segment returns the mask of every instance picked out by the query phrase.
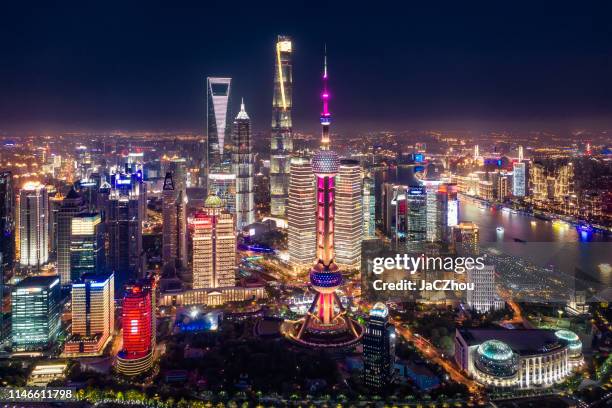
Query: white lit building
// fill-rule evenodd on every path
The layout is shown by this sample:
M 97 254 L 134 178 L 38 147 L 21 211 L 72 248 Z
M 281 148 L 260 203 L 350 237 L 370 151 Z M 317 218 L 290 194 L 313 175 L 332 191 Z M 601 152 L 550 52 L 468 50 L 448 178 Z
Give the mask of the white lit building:
M 236 236 L 234 230 L 234 221 L 233 216 L 223 209 L 223 201 L 215 195 L 209 195 L 205 203 L 204 211 L 195 215 L 192 222 L 193 228 L 193 252 L 192 256 L 193 276 L 193 289 L 202 289 L 235 286 L 236 244 Z
M 288 235 L 289 263 L 295 271 L 303 270 L 312 266 L 316 256 L 316 224 L 315 213 L 316 209 L 315 186 L 315 179 L 310 161 L 309 159 L 295 157 L 291 161 L 288 204 L 287 209 Z
M 339 266 L 343 266 L 352 269 L 357 269 L 361 264 L 361 244 L 363 236 L 362 183 L 361 170 L 360 163 L 356 160 L 345 159 L 341 160 L 338 173 L 336 180 L 335 197 L 335 229 L 334 242 L 336 253 L 336 262 Z
M 20 265 L 24 267 L 33 267 L 37 268 L 47 263 L 49 255 L 48 252 L 49 245 L 48 198 L 47 190 L 42 184 L 36 183 L 28 183 L 20 190 L 19 197 L 19 213 L 20 261 Z

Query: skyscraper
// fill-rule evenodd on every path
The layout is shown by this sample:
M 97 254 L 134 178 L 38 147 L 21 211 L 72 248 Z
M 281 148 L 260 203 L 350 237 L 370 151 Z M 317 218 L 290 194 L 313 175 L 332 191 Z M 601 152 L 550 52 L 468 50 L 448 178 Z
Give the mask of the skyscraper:
M 237 183 L 236 175 L 230 172 L 225 172 L 223 173 L 210 173 L 208 180 L 208 193 L 218 196 L 222 200 L 223 208 L 234 216 L 236 212 L 236 181 Z
M 329 95 L 327 88 L 327 62 L 325 58 L 323 78 L 323 91 L 322 95 L 323 109 L 320 119 L 322 130 L 321 146 L 312 159 L 312 166 L 316 179 L 316 197 L 317 207 L 316 211 L 317 233 L 316 246 L 318 259 L 310 272 L 310 283 L 316 294 L 305 318 L 296 322 L 286 321 L 281 330 L 290 340 L 309 347 L 326 348 L 350 347 L 359 341 L 363 333 L 362 327 L 349 317 L 336 292 L 343 282 L 343 277 L 335 261 L 334 233 L 335 229 L 335 183 L 340 163 L 339 155 L 330 149 L 330 140 L 329 127 L 331 123 L 331 116 L 328 105 Z
M 207 106 L 205 156 L 202 161 L 202 165 L 200 171 L 200 182 L 201 186 L 207 186 L 208 175 L 211 173 L 222 172 L 229 163 L 229 153 L 226 147 L 226 143 L 230 142 L 230 120 L 231 86 L 231 78 L 208 77 L 206 83 Z
M 468 269 L 467 274 L 466 283 L 475 285 L 472 290 L 466 290 L 468 307 L 481 313 L 485 313 L 498 308 L 502 303 L 498 298 L 495 286 L 495 270 L 493 265 L 486 265 L 480 269 L 476 268 Z
M 24 267 L 38 268 L 48 262 L 48 196 L 46 188 L 42 185 L 38 183 L 27 183 L 20 191 L 20 216 L 19 220 L 20 238 L 20 264 Z
M 383 389 L 390 384 L 393 378 L 394 363 L 395 357 L 395 346 L 396 336 L 394 326 L 388 322 L 388 308 L 382 303 L 376 303 L 371 310 L 362 340 L 363 348 L 364 372 L 363 370 L 364 384 L 368 387 L 377 390 Z
M 0 175 L 0 252 L 3 257 L 2 264 L 2 268 L 5 274 L 8 274 L 14 266 L 15 254 L 15 201 L 13 180 L 11 171 L 1 171 Z
M 153 329 L 155 321 L 154 316 L 154 311 L 152 307 L 152 296 L 155 296 L 148 287 L 140 282 L 135 284 L 130 284 L 126 289 L 123 298 L 122 319 L 123 347 L 117 356 L 117 370 L 121 373 L 128 376 L 134 376 L 146 372 L 152 367 L 155 344 L 155 338 Z
M 336 261 L 340 267 L 345 267 L 351 269 L 358 269 L 361 264 L 361 244 L 363 237 L 362 182 L 361 167 L 358 161 L 348 159 L 340 160 L 336 189 L 336 213 L 335 218 L 336 222 L 335 237 Z
M 293 151 L 292 130 L 292 118 L 291 114 L 292 108 L 292 40 L 286 36 L 279 35 L 277 38 L 275 54 L 274 87 L 272 110 L 272 120 L 270 166 L 271 215 L 275 217 L 285 217 L 288 196 L 290 163 L 290 156 Z
M 241 102 L 241 110 L 234 120 L 233 131 L 233 144 L 231 157 L 232 161 L 232 171 L 236 178 L 236 222 L 237 230 L 240 231 L 245 227 L 255 222 L 254 183 L 254 156 L 252 152 L 251 125 L 250 119 L 245 109 L 244 101 Z
M 193 220 L 193 289 L 215 288 L 235 286 L 236 244 L 236 239 L 233 216 L 223 208 L 223 201 L 218 197 L 211 194 L 206 200 L 203 212 L 196 213 Z
M 105 262 L 103 227 L 100 214 L 96 213 L 83 212 L 72 217 L 71 222 L 70 257 L 70 281 L 78 281 L 84 274 L 101 273 L 104 271 L 104 260 Z
M 162 216 L 163 220 L 162 233 L 162 259 L 164 263 L 179 267 L 185 267 L 187 264 L 187 248 L 186 199 L 185 190 L 174 184 L 172 173 L 168 172 L 165 177 L 162 194 Z
M 71 301 L 72 312 L 71 333 L 65 344 L 64 353 L 68 355 L 95 355 L 100 354 L 113 334 L 115 322 L 114 289 L 114 275 L 110 273 L 85 273 L 80 280 L 72 284 Z
M 144 262 L 142 243 L 142 222 L 146 208 L 146 185 L 143 181 L 140 173 L 133 174 L 118 173 L 111 175 L 111 188 L 108 200 L 108 210 L 106 222 L 109 239 L 109 255 L 107 262 L 109 270 L 115 273 L 115 289 L 120 290 L 127 281 L 141 276 Z
M 84 202 L 80 194 L 79 195 L 73 187 L 63 200 L 56 215 L 57 219 L 57 270 L 60 277 L 60 281 L 62 285 L 69 285 L 74 278 L 78 279 L 80 276 L 71 276 L 71 240 L 72 218 L 86 209 Z
M 375 216 L 376 202 L 375 187 L 373 179 L 366 175 L 363 180 L 363 197 L 362 201 L 363 215 L 363 229 L 364 233 L 363 240 L 376 238 L 376 222 Z
M 437 191 L 433 192 L 434 198 L 436 205 L 436 213 L 435 240 L 438 241 L 449 242 L 450 238 L 451 228 L 458 224 L 458 210 L 457 187 L 455 184 L 445 183 L 437 185 Z M 429 195 L 427 199 L 429 200 Z
M 315 179 L 309 158 L 293 157 L 291 163 L 289 193 L 287 210 L 289 262 L 295 272 L 311 267 L 316 258 L 316 220 L 315 216 L 316 210 Z
M 462 222 L 452 228 L 452 243 L 458 255 L 466 256 L 469 255 L 477 255 L 479 252 L 479 228 L 474 222 Z
M 513 164 L 513 187 L 512 192 L 514 196 L 519 197 L 524 197 L 526 194 L 526 164 L 523 162 L 517 162 Z
M 14 351 L 33 350 L 43 350 L 49 347 L 56 340 L 61 328 L 60 317 L 61 297 L 59 276 L 28 276 L 13 287 L 11 301 L 12 323 L 12 345 Z
M 408 250 L 420 250 L 427 237 L 427 198 L 425 186 L 413 186 L 406 189 L 406 208 L 407 214 L 406 243 Z

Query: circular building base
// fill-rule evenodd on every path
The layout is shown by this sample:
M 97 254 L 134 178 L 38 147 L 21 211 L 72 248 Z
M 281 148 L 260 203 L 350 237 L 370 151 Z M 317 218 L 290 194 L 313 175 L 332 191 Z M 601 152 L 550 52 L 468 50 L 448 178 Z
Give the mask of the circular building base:
M 143 373 L 149 370 L 153 365 L 153 352 L 151 351 L 145 355 L 139 356 L 130 356 L 123 354 L 120 352 L 117 356 L 117 371 L 122 374 L 128 376 L 135 376 Z
M 297 337 L 306 319 L 301 319 L 297 321 L 292 321 L 288 320 L 283 322 L 280 328 L 281 334 L 288 340 L 298 345 L 311 348 L 333 349 L 346 348 L 352 347 L 360 341 L 363 335 L 363 328 L 360 324 L 353 320 L 351 321 L 356 333 L 351 330 L 345 325 L 336 325 L 330 328 L 306 328 L 300 337 Z

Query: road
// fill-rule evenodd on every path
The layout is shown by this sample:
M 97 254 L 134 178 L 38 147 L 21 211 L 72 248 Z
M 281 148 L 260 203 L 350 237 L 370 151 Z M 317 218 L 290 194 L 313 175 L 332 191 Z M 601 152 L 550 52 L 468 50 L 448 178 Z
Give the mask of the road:
M 426 339 L 414 333 L 409 329 L 403 326 L 402 327 L 402 322 L 396 319 L 391 319 L 391 321 L 395 326 L 398 333 L 407 341 L 411 343 L 425 356 L 430 360 L 439 365 L 447 372 L 452 380 L 466 386 L 472 395 L 474 395 L 478 400 L 482 400 L 484 398 L 483 389 L 479 384 L 465 376 L 454 364 L 447 359 L 443 357 L 441 352 Z

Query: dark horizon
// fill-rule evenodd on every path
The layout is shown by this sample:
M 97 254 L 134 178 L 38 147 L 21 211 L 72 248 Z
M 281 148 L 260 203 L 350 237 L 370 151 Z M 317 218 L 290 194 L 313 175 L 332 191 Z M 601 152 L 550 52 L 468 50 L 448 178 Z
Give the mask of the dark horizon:
M 277 8 L 245 3 L 228 7 L 216 2 L 199 7 L 168 8 L 132 5 L 62 4 L 56 7 L 26 8 L 16 5 L 4 6 L 2 61 L 0 65 L 0 131 L 134 130 L 189 130 L 201 133 L 204 126 L 204 85 L 206 76 L 232 76 L 234 109 L 243 96 L 255 131 L 266 132 L 270 127 L 273 71 L 273 45 L 277 34 L 290 35 L 294 43 L 294 127 L 295 131 L 318 132 L 320 76 L 324 43 L 328 45 L 333 130 L 340 132 L 434 128 L 497 129 L 545 128 L 549 129 L 612 128 L 612 30 L 606 20 L 612 6 L 602 3 L 577 4 L 564 2 L 502 5 L 494 3 L 460 4 L 449 3 L 440 8 L 407 4 L 372 8 L 333 2 L 287 4 L 279 14 Z

